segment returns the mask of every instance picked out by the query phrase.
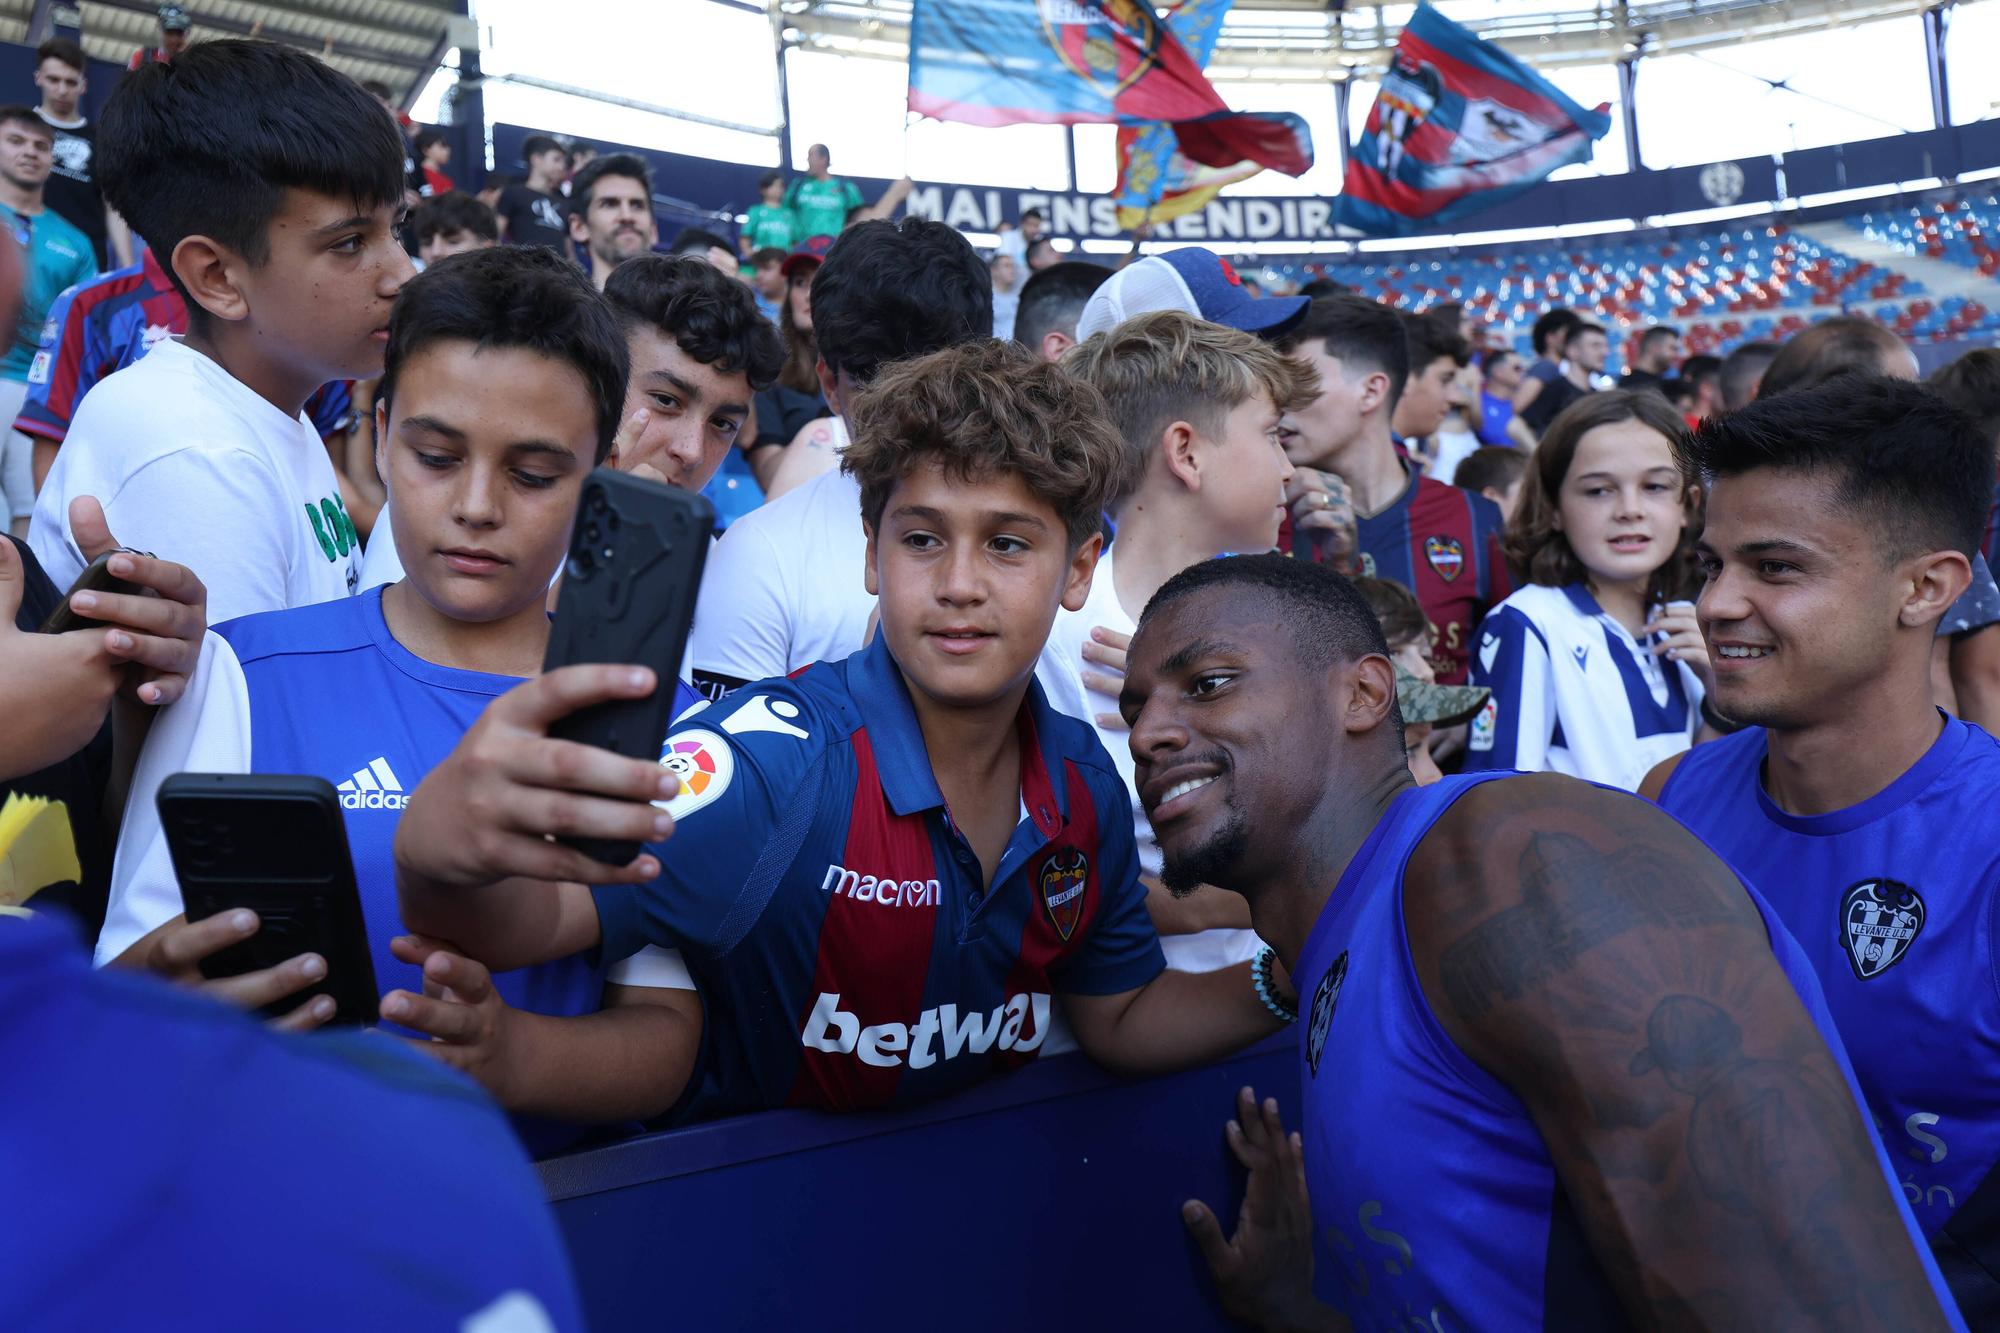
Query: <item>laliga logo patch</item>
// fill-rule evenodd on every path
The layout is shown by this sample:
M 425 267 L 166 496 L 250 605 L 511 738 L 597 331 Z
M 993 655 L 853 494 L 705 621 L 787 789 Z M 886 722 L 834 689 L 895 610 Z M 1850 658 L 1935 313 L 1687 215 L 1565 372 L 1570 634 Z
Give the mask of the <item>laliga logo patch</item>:
M 1496 743 L 1497 727 L 1497 702 L 1491 696 L 1473 719 L 1468 744 L 1472 752 L 1490 752 Z
M 1050 921 L 1065 942 L 1069 941 L 1080 920 L 1089 866 L 1087 858 L 1080 850 L 1070 848 L 1056 852 L 1045 863 L 1039 876 L 1039 890 Z
M 681 792 L 669 800 L 654 802 L 678 821 L 715 801 L 728 787 L 734 776 L 734 754 L 720 737 L 706 730 L 694 729 L 670 737 L 660 760 L 661 766 L 673 773 L 681 782 Z
M 1344 950 L 1329 967 L 1316 988 L 1311 1008 L 1307 1041 L 1307 1057 L 1310 1074 L 1316 1078 L 1339 994 L 1349 967 L 1349 954 Z
M 1457 539 L 1441 536 L 1433 536 L 1426 539 L 1424 546 L 1426 558 L 1433 569 L 1448 582 L 1455 581 L 1464 566 L 1464 554 L 1462 544 Z
M 1925 904 L 1914 888 L 1891 879 L 1868 879 L 1846 890 L 1841 902 L 1841 932 L 1855 976 L 1860 980 L 1872 979 L 1902 959 L 1923 928 L 1926 917 Z

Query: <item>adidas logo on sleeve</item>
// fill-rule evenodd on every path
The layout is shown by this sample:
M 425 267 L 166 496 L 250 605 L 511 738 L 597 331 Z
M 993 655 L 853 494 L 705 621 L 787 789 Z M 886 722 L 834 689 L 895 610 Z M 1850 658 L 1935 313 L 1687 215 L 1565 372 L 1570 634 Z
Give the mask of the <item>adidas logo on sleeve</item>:
M 351 810 L 403 810 L 409 803 L 403 787 L 385 758 L 378 757 L 336 787 L 343 808 Z

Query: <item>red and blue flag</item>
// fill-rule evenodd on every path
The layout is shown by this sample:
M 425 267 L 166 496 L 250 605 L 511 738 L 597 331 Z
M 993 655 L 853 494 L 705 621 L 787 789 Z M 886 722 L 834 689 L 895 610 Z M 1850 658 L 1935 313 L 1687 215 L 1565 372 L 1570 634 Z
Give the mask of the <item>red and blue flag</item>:
M 1408 23 L 1347 169 L 1342 195 L 1335 201 L 1335 222 L 1374 235 L 1403 235 L 1447 225 L 1521 193 L 1563 165 L 1589 159 L 1593 142 L 1610 131 L 1608 103 L 1587 111 L 1516 57 L 1422 4 Z
M 911 32 L 909 109 L 932 118 L 980 125 L 1109 123 L 1127 125 L 1171 124 L 1184 157 L 1210 167 L 1230 167 L 1248 160 L 1296 176 L 1311 168 L 1311 138 L 1303 118 L 1287 113 L 1232 112 L 1148 0 L 915 0 Z

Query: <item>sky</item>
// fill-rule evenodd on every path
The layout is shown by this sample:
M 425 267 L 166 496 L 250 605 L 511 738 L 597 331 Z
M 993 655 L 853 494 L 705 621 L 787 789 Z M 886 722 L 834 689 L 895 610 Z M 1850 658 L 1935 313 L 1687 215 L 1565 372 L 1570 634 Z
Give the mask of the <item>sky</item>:
M 1821 146 L 1932 126 L 1920 19 L 1908 17 L 1640 62 L 1637 95 L 1643 163 L 1652 168 Z M 708 0 L 564 0 L 561 23 L 550 23 L 548 0 L 474 0 L 488 76 L 519 74 L 767 131 L 780 119 L 773 32 L 767 18 Z M 1077 127 L 1077 178 L 1071 182 L 1066 131 L 1049 125 L 988 129 L 907 118 L 904 64 L 795 50 L 788 67 L 797 169 L 809 142 L 829 143 L 837 172 L 1030 189 L 1109 191 L 1115 178 L 1114 130 L 1106 125 Z M 775 136 L 697 124 L 656 112 L 493 80 L 486 87 L 487 118 L 575 136 L 763 165 L 778 165 Z M 1298 180 L 1267 172 L 1228 191 L 1248 195 L 1332 195 L 1340 189 L 1334 92 L 1329 82 L 1231 82 L 1216 85 L 1237 110 L 1290 110 L 1307 118 L 1319 161 Z M 2000 62 L 1980 56 L 2000 49 L 2000 0 L 1984 0 L 1955 10 L 1947 48 L 1954 120 L 1968 121 L 2000 115 Z M 1562 169 L 1556 178 L 1626 171 L 1628 164 L 1617 108 L 1617 71 L 1610 66 L 1547 70 L 1550 80 L 1581 104 L 1612 103 L 1615 124 L 1590 161 Z M 1441 9 L 1459 19 L 1500 12 L 1502 0 L 1442 0 Z M 1374 96 L 1372 82 L 1355 86 L 1350 123 L 1358 135 Z M 441 75 L 418 102 L 418 119 L 433 118 L 449 77 Z M 1595 7 L 1595 0 L 1533 0 L 1537 11 Z

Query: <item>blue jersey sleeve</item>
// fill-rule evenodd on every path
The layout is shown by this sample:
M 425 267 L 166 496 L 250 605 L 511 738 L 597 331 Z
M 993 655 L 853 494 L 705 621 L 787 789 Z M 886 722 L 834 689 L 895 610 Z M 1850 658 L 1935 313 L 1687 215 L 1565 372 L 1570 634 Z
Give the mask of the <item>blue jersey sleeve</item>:
M 803 695 L 778 680 L 749 687 L 722 703 L 704 706 L 675 725 L 663 746 L 661 763 L 681 779 L 682 793 L 662 805 L 676 820 L 671 838 L 648 849 L 662 861 L 662 876 L 647 885 L 594 887 L 603 939 L 602 958 L 608 963 L 630 956 L 649 944 L 711 957 L 728 953 L 756 922 L 797 852 L 817 810 L 833 724 L 816 715 Z
M 1547 643 L 1539 628 L 1515 606 L 1503 605 L 1490 613 L 1482 624 L 1471 665 L 1471 683 L 1491 689 L 1491 699 L 1473 720 L 1464 767 L 1468 770 L 1519 770 L 1532 772 L 1546 770 L 1555 719 L 1553 681 Z
M 1091 782 L 1088 786 L 1097 811 L 1099 835 L 1097 865 L 1100 880 L 1100 905 L 1081 949 L 1050 974 L 1060 992 L 1087 995 L 1116 995 L 1144 986 L 1166 968 L 1163 951 L 1146 905 L 1146 888 L 1141 880 L 1128 793 L 1113 774 L 1110 784 Z

